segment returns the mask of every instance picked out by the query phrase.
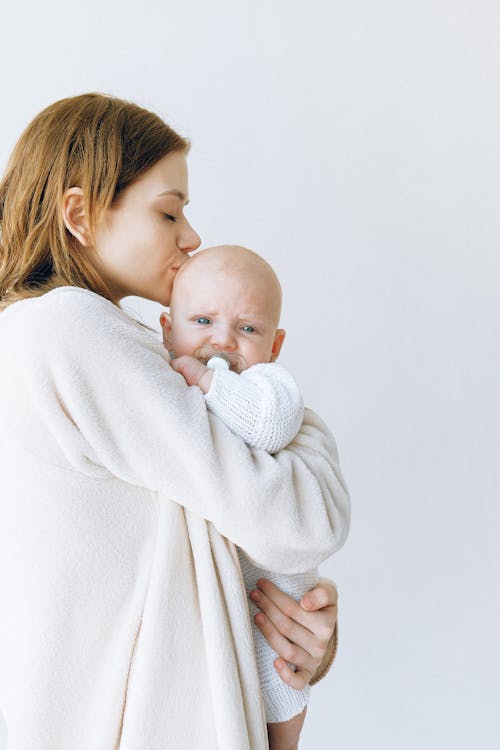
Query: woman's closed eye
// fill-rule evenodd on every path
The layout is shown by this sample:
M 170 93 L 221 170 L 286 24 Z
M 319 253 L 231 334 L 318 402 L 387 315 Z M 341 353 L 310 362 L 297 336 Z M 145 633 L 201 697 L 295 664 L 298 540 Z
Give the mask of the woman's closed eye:
M 174 216 L 170 214 L 166 213 L 164 213 L 164 216 L 169 220 L 173 222 L 176 222 L 177 220 L 178 219 Z

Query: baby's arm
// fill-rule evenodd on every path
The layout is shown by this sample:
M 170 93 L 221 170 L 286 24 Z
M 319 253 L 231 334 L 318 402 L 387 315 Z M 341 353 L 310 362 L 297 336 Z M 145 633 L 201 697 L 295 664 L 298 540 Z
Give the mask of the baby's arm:
M 302 424 L 304 409 L 302 397 L 296 383 L 288 371 L 280 365 L 275 363 L 255 364 L 240 374 L 227 370 L 217 369 L 205 398 L 208 408 L 228 425 L 233 432 L 241 436 L 249 446 L 273 453 L 285 447 L 294 439 Z
M 288 445 L 296 435 L 302 423 L 304 411 L 303 400 L 297 385 L 288 371 L 277 363 L 264 363 L 253 365 L 240 374 L 224 369 L 212 370 L 191 357 L 184 356 L 172 361 L 172 366 L 182 373 L 189 385 L 197 384 L 205 394 L 205 400 L 210 411 L 218 416 L 233 432 L 241 437 L 251 447 L 263 449 L 270 453 L 274 453 Z

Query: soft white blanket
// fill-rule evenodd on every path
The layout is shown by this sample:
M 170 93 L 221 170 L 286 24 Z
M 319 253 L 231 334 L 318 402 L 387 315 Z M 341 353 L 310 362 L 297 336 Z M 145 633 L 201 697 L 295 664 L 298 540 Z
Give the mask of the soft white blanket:
M 248 446 L 207 410 L 200 390 L 189 387 L 167 364 L 168 355 L 155 337 L 115 306 L 92 292 L 64 286 L 37 299 L 19 302 L 0 314 L 0 493 L 0 703 L 9 729 L 9 750 L 260 750 L 267 747 L 266 727 L 256 671 L 246 597 L 233 542 L 239 545 L 258 566 L 281 573 L 301 572 L 316 566 L 342 545 L 349 526 L 349 499 L 340 473 L 334 441 L 324 424 L 308 409 L 296 440 L 274 456 Z

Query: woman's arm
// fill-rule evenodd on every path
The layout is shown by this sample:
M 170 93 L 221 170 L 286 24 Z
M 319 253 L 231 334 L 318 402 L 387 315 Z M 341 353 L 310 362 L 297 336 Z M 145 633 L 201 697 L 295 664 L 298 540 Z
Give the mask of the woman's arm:
M 340 471 L 335 443 L 325 424 L 312 412 L 307 409 L 302 428 L 289 447 L 272 456 L 263 451 L 250 449 L 217 418 L 208 413 L 200 389 L 186 386 L 183 377 L 169 367 L 167 354 L 158 340 L 109 302 L 91 292 L 66 286 L 33 301 L 18 313 L 24 340 L 18 356 L 27 358 L 23 372 L 43 420 L 68 461 L 80 471 L 102 466 L 118 479 L 150 489 L 213 522 L 219 531 L 247 551 L 256 564 L 284 573 L 296 573 L 316 566 L 344 543 L 349 523 L 349 497 Z

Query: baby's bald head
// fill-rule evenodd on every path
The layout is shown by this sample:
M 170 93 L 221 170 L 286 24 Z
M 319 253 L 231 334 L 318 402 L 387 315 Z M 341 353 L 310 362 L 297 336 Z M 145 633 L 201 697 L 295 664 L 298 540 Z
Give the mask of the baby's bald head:
M 244 288 L 247 292 L 254 291 L 258 296 L 258 303 L 263 313 L 271 319 L 276 328 L 278 326 L 281 312 L 282 296 L 281 286 L 276 274 L 267 261 L 250 249 L 236 245 L 221 245 L 206 249 L 190 257 L 177 274 L 171 301 L 171 309 L 175 309 L 176 300 L 201 279 L 215 283 L 221 295 L 229 292 L 229 285 L 232 293 L 236 288 Z

